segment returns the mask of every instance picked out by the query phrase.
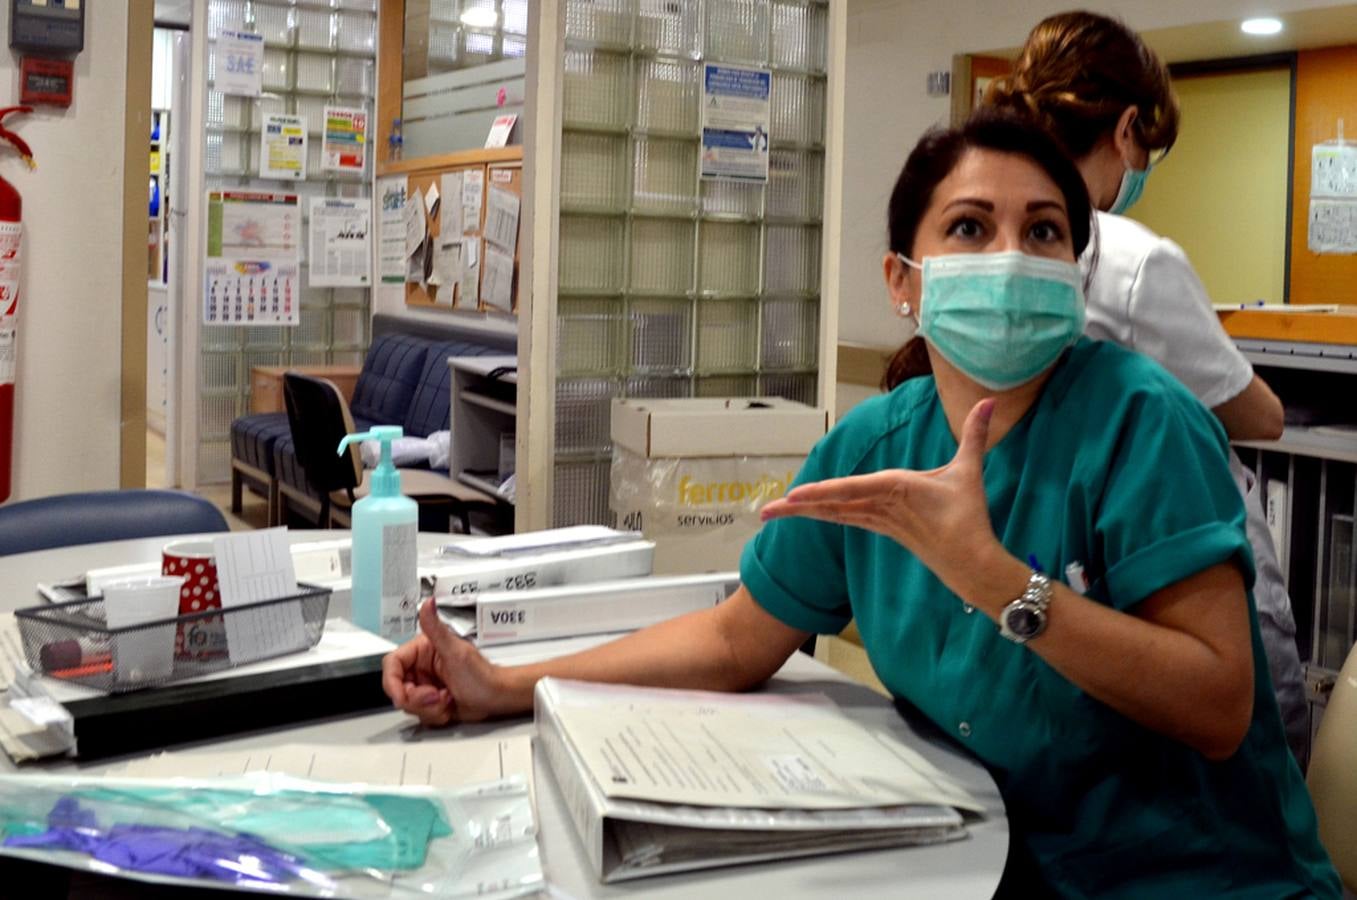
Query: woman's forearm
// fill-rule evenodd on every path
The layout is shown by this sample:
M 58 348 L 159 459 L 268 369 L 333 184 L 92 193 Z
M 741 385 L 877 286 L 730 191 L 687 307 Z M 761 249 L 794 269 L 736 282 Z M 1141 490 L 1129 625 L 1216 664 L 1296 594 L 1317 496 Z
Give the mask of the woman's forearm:
M 1217 565 L 1168 587 L 1145 600 L 1133 616 L 1088 599 L 1054 580 L 1046 630 L 1025 646 L 1090 695 L 1138 723 L 1190 745 L 1210 759 L 1230 757 L 1246 733 L 1252 717 L 1253 657 L 1243 580 L 1232 564 Z M 1031 569 L 999 548 L 1002 554 L 976 569 L 957 593 L 997 621 L 1005 606 L 1024 591 Z
M 789 628 L 762 610 L 743 587 L 718 607 L 694 612 L 638 631 L 586 651 L 533 664 L 498 669 L 506 705 L 505 713 L 530 710 L 535 684 L 545 676 L 587 681 L 723 691 L 743 691 L 767 680 L 806 639 L 808 634 Z

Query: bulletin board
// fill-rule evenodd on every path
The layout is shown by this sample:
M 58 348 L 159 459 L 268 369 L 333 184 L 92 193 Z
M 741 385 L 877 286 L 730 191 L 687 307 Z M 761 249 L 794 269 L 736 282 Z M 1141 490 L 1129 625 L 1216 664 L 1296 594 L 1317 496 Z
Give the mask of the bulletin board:
M 476 261 L 475 296 L 470 296 L 461 283 L 437 284 L 410 278 L 404 285 L 405 304 L 409 307 L 449 311 L 516 314 L 518 309 L 518 238 L 521 233 L 522 164 L 520 147 L 484 151 L 468 151 L 422 161 L 418 168 L 411 164 L 387 164 L 383 174 L 405 174 L 407 196 L 414 196 L 416 189 L 423 198 L 436 186 L 439 191 L 439 206 L 431 211 L 426 205 L 423 210 L 426 231 L 438 254 L 446 242 L 442 234 L 443 204 L 462 203 L 462 198 L 444 196 L 445 175 L 453 174 L 480 179 L 480 204 L 474 215 L 464 214 L 461 255 L 463 266 L 472 255 Z M 507 206 L 512 207 L 516 224 L 510 233 L 501 225 L 496 231 L 498 242 L 487 241 L 485 231 L 488 218 Z M 486 261 L 486 253 L 493 253 L 497 272 L 490 275 Z
M 1357 81 L 1357 50 L 1351 46 L 1300 52 L 1297 57 L 1295 93 L 1294 152 L 1290 256 L 1290 302 L 1300 304 L 1357 304 L 1357 255 L 1313 253 L 1308 245 L 1312 150 L 1315 145 L 1335 138 L 1338 119 L 1344 119 L 1349 141 L 1357 134 L 1357 105 L 1351 87 Z

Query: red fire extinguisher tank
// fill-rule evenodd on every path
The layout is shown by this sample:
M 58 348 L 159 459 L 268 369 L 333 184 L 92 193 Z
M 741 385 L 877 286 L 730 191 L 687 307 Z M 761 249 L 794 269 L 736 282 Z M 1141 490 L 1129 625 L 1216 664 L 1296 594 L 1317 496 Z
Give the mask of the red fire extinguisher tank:
M 7 500 L 12 492 L 12 463 L 14 435 L 15 378 L 17 365 L 17 324 L 22 256 L 21 196 L 7 180 L 0 176 L 0 502 Z M 31 112 L 31 107 L 0 108 L 0 137 L 13 145 L 30 168 L 34 166 L 31 150 L 23 140 L 3 127 L 3 120 L 13 112 Z

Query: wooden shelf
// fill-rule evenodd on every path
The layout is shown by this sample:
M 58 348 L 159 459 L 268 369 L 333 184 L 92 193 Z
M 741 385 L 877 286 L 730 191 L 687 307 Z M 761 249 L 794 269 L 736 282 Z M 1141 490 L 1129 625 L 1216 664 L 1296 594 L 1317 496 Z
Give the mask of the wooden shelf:
M 1357 435 L 1349 434 L 1330 433 L 1306 427 L 1286 427 L 1281 438 L 1275 441 L 1234 441 L 1237 446 L 1337 461 L 1357 463 Z
M 502 148 L 477 149 L 417 158 L 395 162 L 381 162 L 377 168 L 377 176 L 383 176 L 418 173 L 428 171 L 442 171 L 479 165 L 502 163 L 522 162 L 523 156 L 523 147 L 519 145 Z
M 460 391 L 460 397 L 466 402 L 511 416 L 516 416 L 516 406 L 512 403 L 505 402 L 469 389 Z
M 464 471 L 458 474 L 457 479 L 462 483 L 485 493 L 490 497 L 498 502 L 513 505 L 513 502 L 499 493 L 494 483 Z
M 1349 308 L 1327 313 L 1318 312 L 1304 313 L 1268 312 L 1254 310 L 1236 310 L 1219 312 L 1220 321 L 1232 338 L 1353 345 L 1357 345 L 1357 305 Z

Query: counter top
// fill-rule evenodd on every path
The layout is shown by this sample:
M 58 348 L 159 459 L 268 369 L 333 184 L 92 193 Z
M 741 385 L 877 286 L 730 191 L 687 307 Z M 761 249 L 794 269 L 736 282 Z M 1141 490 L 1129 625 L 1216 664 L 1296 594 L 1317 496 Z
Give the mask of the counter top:
M 1221 322 L 1228 334 L 1234 338 L 1350 345 L 1357 345 L 1357 304 L 1334 312 L 1289 313 L 1254 310 L 1231 310 L 1218 313 Z

